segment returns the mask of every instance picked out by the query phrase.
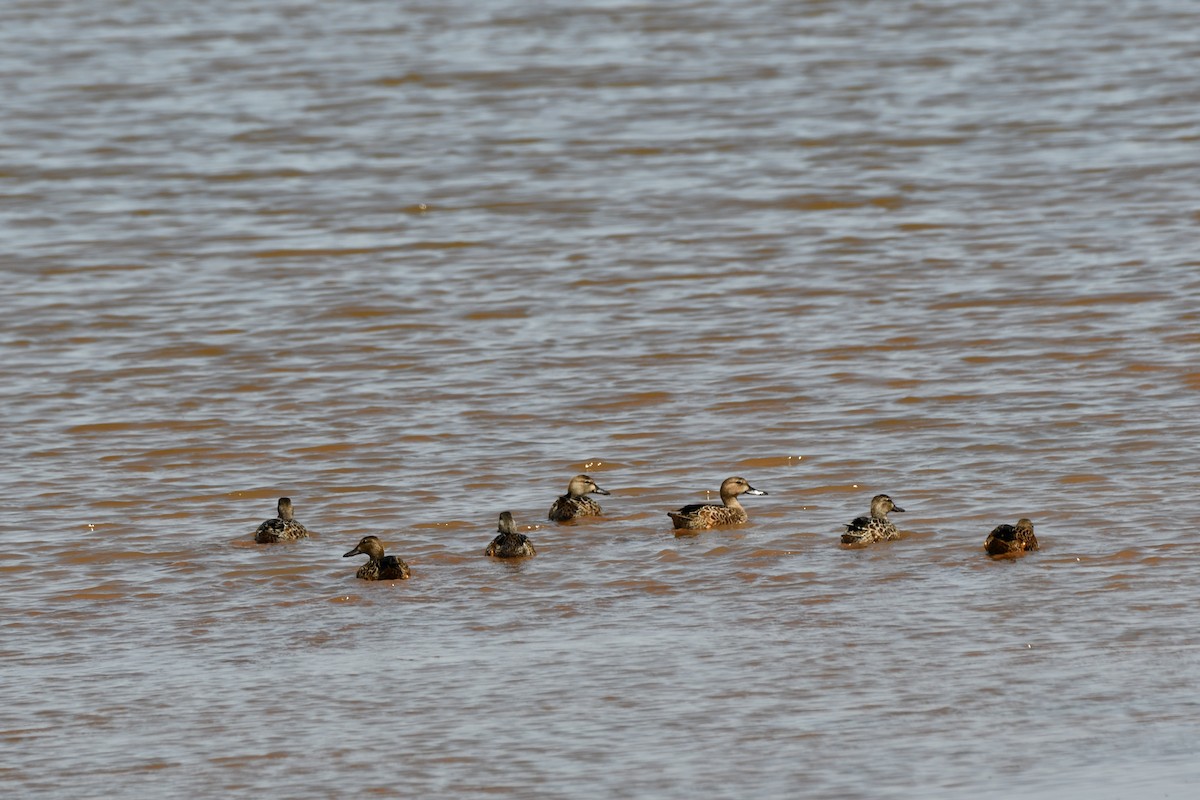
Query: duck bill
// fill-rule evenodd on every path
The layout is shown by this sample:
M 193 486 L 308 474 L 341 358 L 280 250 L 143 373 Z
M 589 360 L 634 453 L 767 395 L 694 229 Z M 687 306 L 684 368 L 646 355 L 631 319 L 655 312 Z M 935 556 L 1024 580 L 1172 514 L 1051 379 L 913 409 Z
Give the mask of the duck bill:
M 897 512 L 902 512 L 902 513 L 906 510 L 897 506 L 893 506 L 892 511 Z
M 751 487 L 744 493 L 746 494 L 758 496 L 763 496 L 768 494 L 768 492 L 756 489 Z
M 597 486 L 592 492 L 600 495 L 609 496 L 611 493 L 608 491 L 601 488 Z
M 350 551 L 343 554 L 343 557 L 348 557 L 363 553 L 362 552 L 359 547 L 356 547 Z

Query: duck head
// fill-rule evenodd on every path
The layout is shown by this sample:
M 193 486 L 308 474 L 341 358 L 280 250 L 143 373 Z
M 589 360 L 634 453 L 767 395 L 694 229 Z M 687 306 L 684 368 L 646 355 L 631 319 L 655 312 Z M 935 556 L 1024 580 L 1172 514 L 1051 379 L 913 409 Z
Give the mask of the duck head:
M 609 495 L 609 492 L 601 488 L 586 474 L 580 474 L 573 477 L 569 484 L 568 492 L 571 496 L 576 497 L 591 493 L 595 493 L 603 495 Z
M 722 498 L 731 497 L 736 497 L 742 494 L 757 495 L 767 495 L 767 492 L 753 488 L 744 478 L 735 476 L 725 479 L 722 484 L 720 490 L 720 494 Z
M 384 549 L 381 541 L 375 536 L 371 535 L 363 537 L 355 548 L 343 554 L 343 557 L 348 557 L 363 553 L 373 560 L 382 560 L 384 553 Z
M 886 518 L 888 513 L 892 511 L 900 512 L 904 512 L 904 509 L 897 506 L 889 496 L 884 494 L 874 496 L 871 502 L 871 516 L 874 518 Z
M 290 497 L 282 497 L 278 499 L 277 508 L 277 515 L 279 519 L 288 522 L 293 521 L 293 505 Z

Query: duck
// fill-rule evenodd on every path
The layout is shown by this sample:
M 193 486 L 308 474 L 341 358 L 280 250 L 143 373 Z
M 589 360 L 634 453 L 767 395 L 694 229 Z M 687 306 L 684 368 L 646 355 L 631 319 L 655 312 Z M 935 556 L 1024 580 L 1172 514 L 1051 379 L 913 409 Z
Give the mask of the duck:
M 511 513 L 507 511 L 500 514 L 498 525 L 498 534 L 489 544 L 485 550 L 485 555 L 500 558 L 514 558 L 536 556 L 536 551 L 532 543 L 526 535 L 518 533 Z
M 607 496 L 611 493 L 601 488 L 587 474 L 578 474 L 570 480 L 567 493 L 557 498 L 550 509 L 548 517 L 551 521 L 567 522 L 579 517 L 600 516 L 602 512 L 601 505 L 586 495 L 593 493 Z
M 385 556 L 384 548 L 380 539 L 372 534 L 362 538 L 356 547 L 342 555 L 348 557 L 364 553 L 370 559 L 356 571 L 356 578 L 367 580 L 404 580 L 410 578 L 410 568 L 403 560 L 395 556 Z
M 898 507 L 887 494 L 879 494 L 872 498 L 869 516 L 858 517 L 845 526 L 846 530 L 841 537 L 841 543 L 849 545 L 860 545 L 899 538 L 898 528 L 886 517 L 891 511 L 904 512 L 903 508 Z
M 1027 551 L 1035 551 L 1039 549 L 1032 521 L 1027 518 L 1021 518 L 1015 525 L 1001 524 L 991 531 L 984 544 L 985 551 L 991 556 L 1018 556 Z
M 277 504 L 277 517 L 263 522 L 256 530 L 255 539 L 256 543 L 271 543 L 309 538 L 309 532 L 303 525 L 294 520 L 292 500 L 288 497 L 280 497 Z
M 747 512 L 737 499 L 742 494 L 760 496 L 767 495 L 767 492 L 753 488 L 745 478 L 735 476 L 723 480 L 720 489 L 722 505 L 708 504 L 692 504 L 668 513 L 672 520 L 675 529 L 698 530 L 710 529 L 716 526 L 743 524 L 748 521 Z

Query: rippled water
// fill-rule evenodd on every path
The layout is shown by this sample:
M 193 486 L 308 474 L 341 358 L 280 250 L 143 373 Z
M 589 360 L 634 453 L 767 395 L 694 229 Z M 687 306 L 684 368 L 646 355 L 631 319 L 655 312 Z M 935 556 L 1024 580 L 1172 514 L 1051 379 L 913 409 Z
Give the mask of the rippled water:
M 1187 3 L 762 2 L 598 3 L 116 3 L 11 3 L 0 9 L 1 402 L 3 742 L 0 787 L 8 796 L 883 797 L 1186 797 L 1200 784 L 1196 580 L 1200 551 L 1187 509 L 1197 488 L 1200 293 L 1196 11 Z M 706 498 L 733 473 L 771 494 L 747 499 L 748 526 L 676 539 L 664 511 Z M 897 498 L 903 540 L 862 550 L 841 550 L 837 534 L 880 491 Z M 605 519 L 561 527 L 544 521 L 551 502 L 581 470 L 610 490 Z M 364 584 L 341 553 L 372 532 L 413 567 L 406 583 Z M 481 557 L 501 510 L 511 510 L 539 548 L 538 558 L 512 565 Z M 291 545 L 255 546 L 251 533 L 286 493 L 317 538 Z M 993 563 L 981 551 L 988 529 L 1032 517 L 1043 551 Z

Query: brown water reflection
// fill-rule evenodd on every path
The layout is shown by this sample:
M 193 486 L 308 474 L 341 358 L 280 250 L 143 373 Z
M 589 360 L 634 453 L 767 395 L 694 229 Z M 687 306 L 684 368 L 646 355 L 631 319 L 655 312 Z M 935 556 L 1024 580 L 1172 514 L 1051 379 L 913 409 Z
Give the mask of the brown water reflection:
M 1165 0 L 1096 12 L 1093 4 L 705 3 L 680 6 L 501 4 L 14 5 L 1 10 L 0 212 L 5 227 L 0 349 L 3 629 L 6 699 L 0 784 L 9 796 L 390 796 L 1119 797 L 1186 792 L 1196 781 L 1195 547 L 1185 510 L 1197 482 L 1197 191 L 1190 7 Z M 676 539 L 665 511 L 706 498 L 732 473 L 765 490 L 741 528 Z M 900 541 L 856 551 L 838 547 L 840 529 L 882 491 L 904 500 Z M 571 475 L 587 471 L 611 491 L 604 520 L 558 526 L 545 513 Z M 367 533 L 412 565 L 411 581 L 364 586 L 339 555 Z M 1043 550 L 1007 563 L 982 554 L 987 531 L 1023 515 L 1035 520 Z M 539 557 L 514 566 L 480 555 L 506 508 L 537 544 Z M 259 547 L 251 536 L 285 494 L 314 539 Z

